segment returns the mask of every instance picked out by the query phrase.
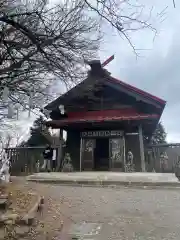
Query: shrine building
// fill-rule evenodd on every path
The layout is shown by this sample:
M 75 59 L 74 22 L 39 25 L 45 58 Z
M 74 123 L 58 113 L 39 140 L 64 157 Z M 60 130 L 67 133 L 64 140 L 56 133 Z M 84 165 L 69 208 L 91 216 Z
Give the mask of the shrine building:
M 133 163 L 137 172 L 142 171 L 146 171 L 145 163 L 144 144 L 143 138 L 150 139 L 158 123 L 164 109 L 166 102 L 159 98 L 112 77 L 110 73 L 102 67 L 100 61 L 92 61 L 90 65 L 91 69 L 88 73 L 88 77 L 83 81 L 61 96 L 46 106 L 45 109 L 50 111 L 51 120 L 46 123 L 48 127 L 60 129 L 62 139 L 62 130 L 67 131 L 67 135 L 66 150 L 70 155 L 72 162 L 75 171 L 126 171 L 127 159 L 127 153 L 130 151 L 133 155 Z M 64 115 L 59 109 L 62 104 L 64 107 Z

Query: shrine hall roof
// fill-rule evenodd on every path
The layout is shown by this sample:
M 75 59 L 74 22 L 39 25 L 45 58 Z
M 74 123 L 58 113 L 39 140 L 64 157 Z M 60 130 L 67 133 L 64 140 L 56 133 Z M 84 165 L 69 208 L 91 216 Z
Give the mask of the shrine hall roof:
M 105 80 L 105 84 L 109 83 L 114 85 L 119 86 L 129 92 L 144 98 L 145 99 L 151 101 L 156 104 L 160 106 L 163 110 L 166 104 L 166 101 L 145 91 L 135 87 L 122 81 L 122 80 L 117 79 L 109 75 Z M 78 92 L 85 83 L 88 78 L 86 79 L 71 89 L 67 92 L 62 95 L 47 105 L 46 104 L 45 108 L 50 110 L 56 107 L 62 103 L 60 102 L 67 98 L 75 91 L 77 91 Z

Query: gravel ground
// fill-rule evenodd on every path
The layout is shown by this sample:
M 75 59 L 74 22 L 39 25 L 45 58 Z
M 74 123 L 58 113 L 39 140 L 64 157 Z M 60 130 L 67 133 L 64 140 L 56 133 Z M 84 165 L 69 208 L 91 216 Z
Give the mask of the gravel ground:
M 145 239 L 156 240 L 165 239 L 169 240 L 174 239 L 179 239 L 180 233 L 180 190 L 140 189 L 132 189 L 123 188 L 113 189 L 107 188 L 75 187 L 70 187 L 55 185 L 50 185 L 31 183 L 27 183 L 28 188 L 36 189 L 41 194 L 45 195 L 45 206 L 42 214 L 39 218 L 39 222 L 38 227 L 34 228 L 31 239 L 44 240 L 53 239 L 53 237 L 58 236 L 56 239 L 62 239 L 59 234 L 61 227 L 61 222 L 64 222 L 63 232 L 64 240 L 69 230 L 74 223 L 80 223 L 84 221 L 91 223 L 97 223 L 99 229 L 95 238 L 90 239 L 105 240 L 140 240 Z

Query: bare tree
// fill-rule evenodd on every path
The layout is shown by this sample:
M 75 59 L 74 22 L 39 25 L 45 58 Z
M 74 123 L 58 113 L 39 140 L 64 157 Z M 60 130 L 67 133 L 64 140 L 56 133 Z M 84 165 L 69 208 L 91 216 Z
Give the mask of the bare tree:
M 3 123 L 5 124 L 1 124 L 0 131 L 0 157 L 3 150 L 3 149 L 8 148 L 13 146 L 14 147 L 18 145 L 21 137 L 20 132 L 20 126 L 14 123 Z
M 132 48 L 135 54 L 137 54 L 136 48 L 132 41 L 131 40 L 131 35 L 133 31 L 137 31 L 142 29 L 147 28 L 154 32 L 156 35 L 156 30 L 151 21 L 152 8 L 147 11 L 146 6 L 145 4 L 139 4 L 138 1 L 126 0 L 99 0 L 93 1 L 89 0 L 85 0 L 85 1 L 90 10 L 93 11 L 101 24 L 106 24 L 110 26 L 114 29 L 119 33 L 120 37 L 124 37 L 128 42 Z
M 87 0 L 64 0 L 55 5 L 51 5 L 45 0 L 28 0 L 24 1 L 18 0 L 0 0 L 0 98 L 6 86 L 8 88 L 10 101 L 22 104 L 28 103 L 27 96 L 33 97 L 36 105 L 43 99 L 48 96 L 48 89 L 51 84 L 58 84 L 59 80 L 67 85 L 71 85 L 84 77 L 84 60 L 89 60 L 95 57 L 102 37 L 102 27 L 103 23 L 111 25 L 118 33 L 126 38 L 135 52 L 137 51 L 130 39 L 130 32 L 146 28 L 156 31 L 150 23 L 150 14 L 147 16 L 143 15 L 144 5 L 132 5 L 130 0 L 97 0 L 93 1 Z
M 96 30 L 96 24 L 94 20 L 89 17 L 84 17 L 84 9 L 82 0 L 74 3 L 66 2 L 51 8 L 46 1 L 41 0 L 35 1 L 27 1 L 24 5 L 22 1 L 1 1 L 0 26 L 0 88 L 8 87 L 10 91 L 10 98 L 14 101 L 21 100 L 25 101 L 24 95 L 36 95 L 43 94 L 49 83 L 57 77 L 66 83 L 76 77 L 79 70 L 77 66 L 82 62 L 82 58 L 90 58 L 97 49 L 98 45 L 97 39 L 94 31 L 94 40 L 89 33 Z

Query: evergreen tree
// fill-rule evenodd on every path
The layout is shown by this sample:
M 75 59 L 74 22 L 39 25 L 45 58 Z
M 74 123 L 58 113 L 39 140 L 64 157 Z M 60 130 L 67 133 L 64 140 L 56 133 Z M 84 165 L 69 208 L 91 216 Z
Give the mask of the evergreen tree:
M 159 123 L 158 124 L 155 131 L 154 132 L 151 140 L 151 144 L 159 144 L 166 143 L 166 139 L 167 133 L 166 135 L 165 129 L 162 123 L 161 122 Z
M 166 137 L 167 135 L 164 127 L 162 123 L 160 121 L 157 125 L 155 130 L 152 136 L 150 137 L 151 136 L 146 136 L 145 134 L 144 138 L 144 142 L 145 146 L 147 144 L 151 144 L 153 145 L 166 143 Z
M 33 125 L 34 126 L 30 128 L 30 137 L 27 142 L 26 145 L 27 146 L 42 146 L 49 143 L 48 139 L 42 134 L 42 130 L 43 118 L 41 115 L 39 118 L 34 121 Z M 47 133 L 50 137 L 50 132 L 49 134 L 48 130 L 44 130 L 47 131 L 46 135 Z

